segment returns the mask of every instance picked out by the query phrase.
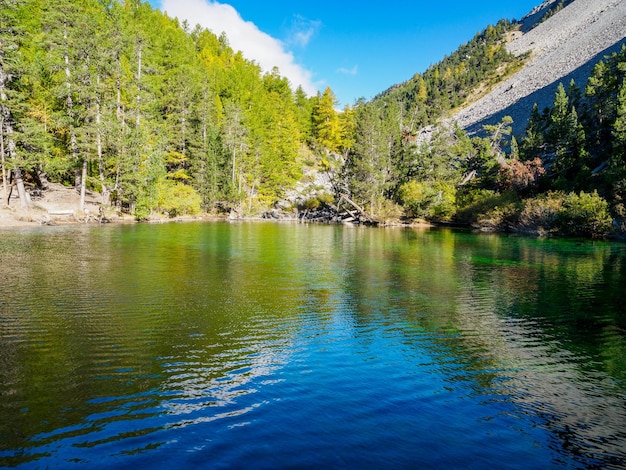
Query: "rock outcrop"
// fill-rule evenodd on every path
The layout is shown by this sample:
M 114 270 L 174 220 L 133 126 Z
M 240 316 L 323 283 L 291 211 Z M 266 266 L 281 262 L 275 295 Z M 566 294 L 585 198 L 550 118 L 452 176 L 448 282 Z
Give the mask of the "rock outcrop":
M 595 64 L 609 54 L 620 49 L 626 42 L 626 0 L 575 0 L 545 21 L 541 21 L 543 11 L 557 0 L 552 0 L 540 5 L 522 20 L 520 31 L 507 46 L 509 51 L 518 56 L 529 54 L 529 59 L 521 70 L 500 84 L 487 95 L 456 114 L 453 118 L 470 133 L 479 132 L 484 124 L 493 124 L 509 114 L 514 120 L 513 132 L 518 135 L 523 132 L 533 106 L 536 102 L 541 109 L 552 104 L 558 84 L 562 82 L 566 87 L 573 78 L 579 87 L 583 88 Z

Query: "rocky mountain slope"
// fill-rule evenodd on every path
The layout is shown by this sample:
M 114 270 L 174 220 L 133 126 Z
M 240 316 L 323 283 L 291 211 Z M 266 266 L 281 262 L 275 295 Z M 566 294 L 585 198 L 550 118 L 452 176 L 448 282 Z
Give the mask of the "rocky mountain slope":
M 501 120 L 503 116 L 510 115 L 514 120 L 514 132 L 517 136 L 523 132 L 534 103 L 538 104 L 541 109 L 552 104 L 558 84 L 563 82 L 566 87 L 573 77 L 580 89 L 584 87 L 594 65 L 605 56 L 621 48 L 622 44 L 626 44 L 626 0 L 575 0 L 542 23 L 542 12 L 558 0 L 549 0 L 534 10 L 522 20 L 520 30 L 507 46 L 509 51 L 518 56 L 528 53 L 530 58 L 521 70 L 503 82 L 481 99 L 457 113 L 454 118 L 461 126 L 471 132 L 481 131 L 483 124 L 492 124 Z

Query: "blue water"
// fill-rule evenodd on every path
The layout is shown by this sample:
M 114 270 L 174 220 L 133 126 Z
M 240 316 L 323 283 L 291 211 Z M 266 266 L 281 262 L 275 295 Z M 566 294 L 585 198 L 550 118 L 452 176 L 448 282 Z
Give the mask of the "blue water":
M 440 230 L 378 229 L 296 225 L 222 223 L 55 228 L 2 232 L 0 286 L 0 465 L 27 468 L 439 468 L 626 468 L 626 321 L 623 304 L 626 281 L 626 250 L 624 245 L 601 242 L 541 240 Z

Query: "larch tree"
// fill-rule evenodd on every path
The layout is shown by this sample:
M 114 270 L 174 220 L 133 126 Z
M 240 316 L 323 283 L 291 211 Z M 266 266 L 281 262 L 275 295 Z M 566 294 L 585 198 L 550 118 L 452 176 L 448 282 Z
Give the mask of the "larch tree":
M 230 158 L 231 176 L 231 186 L 233 191 L 237 192 L 241 192 L 242 173 L 239 167 L 242 166 L 243 156 L 248 148 L 247 138 L 249 133 L 248 128 L 246 127 L 244 114 L 240 106 L 232 101 L 226 101 L 224 108 L 224 115 L 222 132 L 224 144 L 229 153 Z
M 259 94 L 259 100 L 257 104 L 258 113 L 261 118 L 253 130 L 253 135 L 261 139 L 256 146 L 261 149 L 260 158 L 257 164 L 261 171 L 259 175 L 261 184 L 259 193 L 267 200 L 275 200 L 281 197 L 285 190 L 291 188 L 301 175 L 301 171 L 298 159 L 300 138 L 296 106 L 288 80 L 280 76 L 277 68 L 270 73 L 266 74 L 263 78 L 264 93 Z
M 344 177 L 353 199 L 358 203 L 363 204 L 372 209 L 388 194 L 392 181 L 393 168 L 392 167 L 394 134 L 393 123 L 386 116 L 385 111 L 379 103 L 361 104 L 355 108 L 355 141 L 349 153 L 344 170 Z
M 336 108 L 338 102 L 330 87 L 327 87 L 319 97 L 318 101 L 312 111 L 312 115 L 314 130 L 314 135 L 318 144 L 323 148 L 332 153 L 337 153 L 341 147 L 342 135 L 341 125 Z
M 18 64 L 20 42 L 25 33 L 20 27 L 21 16 L 25 14 L 23 2 L 16 0 L 8 0 L 0 5 L 0 160 L 2 167 L 3 188 L 8 205 L 10 194 L 8 180 L 8 171 L 12 171 L 18 191 L 20 204 L 23 209 L 28 209 L 28 201 L 22 175 L 23 165 L 23 157 L 19 155 L 16 145 L 16 133 L 15 110 L 20 106 L 18 95 L 14 92 L 13 83 L 21 72 Z

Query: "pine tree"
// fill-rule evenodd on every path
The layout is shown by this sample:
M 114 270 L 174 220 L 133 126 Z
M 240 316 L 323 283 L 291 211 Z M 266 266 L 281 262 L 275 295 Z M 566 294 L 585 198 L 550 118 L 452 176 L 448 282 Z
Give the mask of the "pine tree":
M 566 154 L 570 151 L 569 146 L 570 136 L 572 131 L 571 126 L 569 99 L 561 82 L 558 87 L 550 114 L 549 126 L 547 136 L 548 142 L 553 155 L 554 166 L 558 174 L 561 173 L 569 166 L 569 159 Z
M 612 162 L 614 167 L 620 167 L 623 169 L 626 165 L 626 78 L 624 78 L 621 85 L 617 96 L 616 115 L 612 133 L 614 139 L 613 146 L 613 158 Z
M 585 179 L 589 176 L 587 142 L 584 128 L 579 120 L 576 108 L 570 105 L 568 96 L 562 84 L 560 84 L 555 95 L 555 99 L 549 115 L 547 128 L 544 133 L 545 137 L 548 161 L 552 163 L 552 173 L 556 181 L 556 186 L 561 189 L 582 189 Z
M 353 200 L 372 209 L 389 195 L 394 182 L 395 169 L 393 165 L 394 135 L 394 126 L 391 120 L 386 118 L 384 107 L 379 104 L 359 104 L 355 109 L 354 127 L 355 131 L 355 141 L 349 153 L 344 170 L 343 178 Z
M 300 137 L 297 120 L 297 111 L 289 85 L 286 79 L 280 78 L 276 70 L 271 74 L 266 75 L 264 79 L 266 93 L 259 96 L 260 100 L 257 111 L 262 118 L 263 125 L 252 130 L 254 137 L 262 140 L 256 146 L 260 151 L 258 156 L 259 160 L 255 166 L 258 170 L 256 177 L 258 181 L 256 187 L 260 196 L 268 203 L 281 197 L 286 189 L 290 189 L 301 176 L 301 171 L 298 160 Z
M 21 207 L 24 209 L 28 209 L 28 202 L 22 174 L 24 169 L 29 163 L 25 153 L 18 148 L 19 130 L 19 123 L 16 119 L 18 111 L 24 107 L 24 96 L 19 94 L 16 89 L 16 82 L 25 72 L 23 65 L 20 61 L 20 48 L 27 32 L 22 26 L 22 22 L 28 12 L 27 5 L 17 0 L 8 0 L 0 5 L 0 162 L 2 166 L 3 189 L 8 205 L 10 191 L 8 183 L 8 172 L 12 171 L 17 188 Z
M 544 157 L 545 145 L 544 133 L 547 125 L 546 121 L 539 112 L 537 104 L 535 103 L 532 109 L 530 117 L 523 137 L 522 138 L 521 153 L 524 159 L 531 160 L 538 157 L 542 158 Z

